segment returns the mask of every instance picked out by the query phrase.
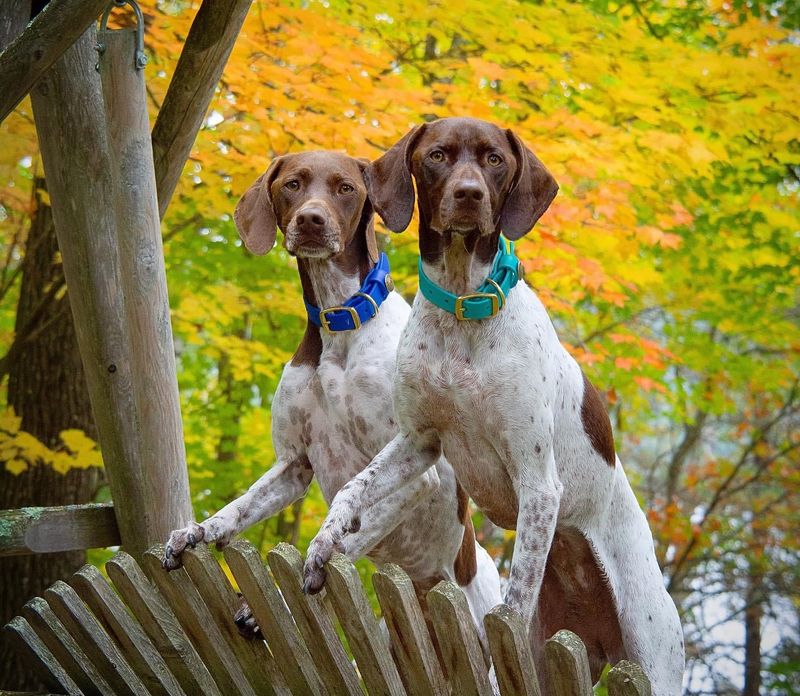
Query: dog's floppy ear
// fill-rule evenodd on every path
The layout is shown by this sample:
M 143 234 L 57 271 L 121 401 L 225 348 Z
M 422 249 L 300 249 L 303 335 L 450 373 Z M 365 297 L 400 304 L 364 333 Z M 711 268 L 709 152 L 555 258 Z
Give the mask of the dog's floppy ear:
M 418 141 L 426 127 L 426 123 L 413 128 L 378 159 L 371 163 L 365 173 L 365 177 L 370 198 L 375 210 L 381 217 L 388 228 L 395 232 L 401 232 L 408 226 L 413 215 L 415 200 L 411 171 L 411 158 Z
M 373 263 L 377 263 L 379 256 L 374 226 L 374 212 L 369 193 L 363 205 L 361 216 L 359 223 L 359 233 L 362 229 L 365 237 L 368 254 Z M 358 165 L 366 185 L 366 171 L 372 162 L 364 158 L 357 158 Z
M 509 128 L 506 134 L 517 162 L 517 168 L 510 192 L 506 198 L 501 214 L 501 230 L 511 240 L 519 239 L 532 229 L 534 225 L 547 209 L 558 191 L 558 184 L 539 159 L 522 142 Z
M 248 250 L 254 254 L 261 255 L 266 253 L 274 246 L 277 229 L 277 222 L 271 197 L 270 188 L 279 171 L 283 157 L 277 157 L 270 165 L 266 172 L 255 181 L 238 202 L 234 212 L 234 221 L 240 236 Z

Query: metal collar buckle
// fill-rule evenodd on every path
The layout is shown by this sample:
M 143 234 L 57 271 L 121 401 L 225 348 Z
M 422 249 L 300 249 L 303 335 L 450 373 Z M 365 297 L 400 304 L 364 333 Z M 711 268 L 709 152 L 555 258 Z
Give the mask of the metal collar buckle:
M 499 300 L 498 296 L 492 293 L 480 292 L 475 292 L 457 297 L 455 303 L 455 316 L 459 321 L 472 320 L 494 317 L 499 312 Z M 464 316 L 464 309 L 463 304 L 465 300 L 472 299 L 480 299 L 487 298 L 491 300 L 491 313 L 486 317 L 473 318 Z
M 319 314 L 320 322 L 325 331 L 330 334 L 335 333 L 340 333 L 354 331 L 359 329 L 361 325 L 361 321 L 355 308 L 346 306 L 336 306 L 322 309 L 321 309 Z M 347 311 L 350 315 L 353 321 L 353 328 L 349 329 L 342 329 L 334 332 L 331 328 L 330 321 L 327 316 L 328 314 L 337 311 Z

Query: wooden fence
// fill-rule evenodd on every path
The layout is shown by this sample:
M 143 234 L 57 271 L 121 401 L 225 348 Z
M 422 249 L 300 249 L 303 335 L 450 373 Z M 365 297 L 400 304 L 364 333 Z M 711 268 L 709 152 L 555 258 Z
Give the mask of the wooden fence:
M 225 558 L 264 635 L 264 641 L 242 639 L 232 619 L 240 600 L 220 565 L 205 546 L 185 552 L 183 568 L 167 574 L 160 565 L 164 547 L 153 547 L 144 554 L 141 567 L 128 553 L 120 552 L 105 567 L 113 585 L 93 566 L 84 566 L 67 583 L 59 581 L 25 605 L 23 612 L 6 626 L 54 692 L 73 694 L 174 695 L 353 694 L 487 695 L 492 693 L 477 635 L 462 592 L 453 582 L 440 582 L 428 595 L 431 617 L 440 647 L 441 664 L 434 649 L 411 582 L 399 566 L 383 566 L 372 578 L 388 630 L 382 629 L 351 561 L 339 554 L 329 563 L 327 591 L 312 597 L 301 592 L 301 555 L 292 545 L 281 544 L 268 553 L 268 569 L 253 546 L 239 540 L 225 550 Z M 586 696 L 593 693 L 585 649 L 577 635 L 561 630 L 546 643 L 545 656 L 549 688 L 541 693 L 521 617 L 503 604 L 487 615 L 485 625 L 501 695 Z M 622 661 L 608 673 L 609 696 L 649 696 L 650 685 L 638 665 Z

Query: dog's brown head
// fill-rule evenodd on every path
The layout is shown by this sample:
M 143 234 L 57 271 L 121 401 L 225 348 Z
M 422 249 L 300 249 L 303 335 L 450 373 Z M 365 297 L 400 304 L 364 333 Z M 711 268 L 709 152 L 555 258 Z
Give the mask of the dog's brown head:
M 471 237 L 491 236 L 502 231 L 511 239 L 518 239 L 529 231 L 549 206 L 558 189 L 556 182 L 538 159 L 511 130 L 503 130 L 488 122 L 469 118 L 448 118 L 415 127 L 366 170 L 370 197 L 376 210 L 391 230 L 400 232 L 407 227 L 413 214 L 414 196 L 412 177 L 416 180 L 420 214 L 421 232 L 430 230 L 448 238 L 455 234 Z
M 284 155 L 275 159 L 264 174 L 244 193 L 235 210 L 234 221 L 246 248 L 255 254 L 264 254 L 274 246 L 277 226 L 284 232 L 284 244 L 289 253 L 298 257 L 323 259 L 337 256 L 347 248 L 353 240 L 366 242 L 367 251 L 373 262 L 378 258 L 372 221 L 372 208 L 367 197 L 364 172 L 368 163 L 337 152 L 314 151 Z

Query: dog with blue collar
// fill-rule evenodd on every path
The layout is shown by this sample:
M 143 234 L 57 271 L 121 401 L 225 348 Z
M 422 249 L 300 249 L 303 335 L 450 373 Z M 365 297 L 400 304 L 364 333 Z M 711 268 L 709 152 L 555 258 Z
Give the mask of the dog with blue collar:
M 278 157 L 240 200 L 233 219 L 248 251 L 258 255 L 272 250 L 279 226 L 284 232 L 284 249 L 296 259 L 307 317 L 305 334 L 291 361 L 285 367 L 272 402 L 272 439 L 276 463 L 244 494 L 202 523 L 193 522 L 169 536 L 164 567 L 176 568 L 185 547 L 201 542 L 225 545 L 240 531 L 280 511 L 303 495 L 315 476 L 327 503 L 398 433 L 392 396 L 397 346 L 411 311 L 406 301 L 393 289 L 388 257 L 377 250 L 372 211 L 363 177 L 366 162 L 333 152 L 307 152 Z M 483 631 L 483 615 L 500 601 L 500 581 L 495 565 L 484 549 L 476 542 L 466 498 L 447 460 L 440 458 L 430 472 L 362 515 L 340 550 L 354 560 L 365 555 L 377 563 L 395 562 L 409 574 L 421 597 L 438 580 L 455 578 L 466 590 L 478 630 Z M 241 631 L 251 633 L 256 623 L 245 607 L 236 617 Z

